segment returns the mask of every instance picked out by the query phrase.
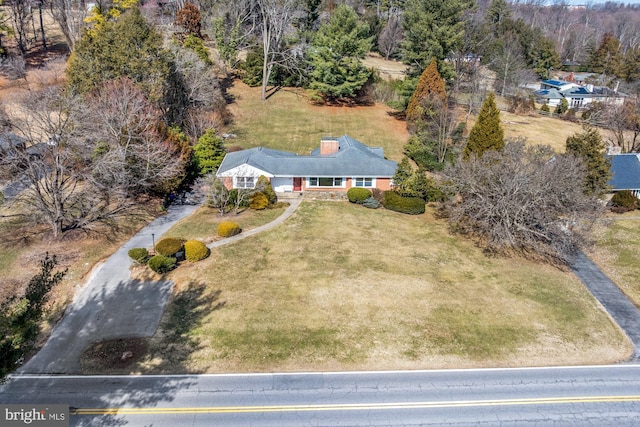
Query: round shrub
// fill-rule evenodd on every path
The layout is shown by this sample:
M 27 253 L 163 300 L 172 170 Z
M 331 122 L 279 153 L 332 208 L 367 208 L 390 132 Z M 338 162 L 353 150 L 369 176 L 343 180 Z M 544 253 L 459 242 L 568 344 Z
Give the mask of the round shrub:
M 633 194 L 630 190 L 623 190 L 615 193 L 611 200 L 612 211 L 618 213 L 622 213 L 634 210 L 638 208 L 638 200 Z
M 269 200 L 265 194 L 261 192 L 257 192 L 252 195 L 249 205 L 250 208 L 256 210 L 262 210 L 266 208 L 269 204 Z
M 230 237 L 240 233 L 241 229 L 237 223 L 230 221 L 223 221 L 218 225 L 217 230 L 218 235 L 222 237 Z
M 140 264 L 146 264 L 149 259 L 149 254 L 146 248 L 133 248 L 128 251 L 128 256 L 134 261 Z
M 393 191 L 385 191 L 383 206 L 387 209 L 403 213 L 415 215 L 425 213 L 425 202 L 423 199 L 416 197 L 403 197 Z
M 376 209 L 380 207 L 381 205 L 379 201 L 372 197 L 370 197 L 363 202 L 363 206 L 368 207 L 366 208 Z
M 177 262 L 176 258 L 159 255 L 155 255 L 148 260 L 147 265 L 155 272 L 161 274 L 168 272 L 172 270 L 176 267 Z
M 174 255 L 179 252 L 183 250 L 185 240 L 180 238 L 163 238 L 156 244 L 155 249 L 159 254 L 169 257 Z
M 202 242 L 198 240 L 189 240 L 184 244 L 185 256 L 187 261 L 195 262 L 199 261 L 208 257 L 210 252 L 206 245 Z
M 549 113 L 550 112 L 550 108 L 549 108 L 548 104 L 543 104 L 540 109 L 541 111 Z
M 347 195 L 348 199 L 351 203 L 363 204 L 368 198 L 372 197 L 372 192 L 366 188 L 356 187 L 352 187 L 347 191 Z

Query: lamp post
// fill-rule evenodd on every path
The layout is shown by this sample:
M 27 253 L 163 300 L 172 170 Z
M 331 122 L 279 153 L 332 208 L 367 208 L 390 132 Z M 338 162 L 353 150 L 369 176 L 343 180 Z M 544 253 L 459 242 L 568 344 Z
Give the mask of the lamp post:
M 152 233 L 152 245 L 153 253 L 155 256 L 155 235 L 156 234 Z

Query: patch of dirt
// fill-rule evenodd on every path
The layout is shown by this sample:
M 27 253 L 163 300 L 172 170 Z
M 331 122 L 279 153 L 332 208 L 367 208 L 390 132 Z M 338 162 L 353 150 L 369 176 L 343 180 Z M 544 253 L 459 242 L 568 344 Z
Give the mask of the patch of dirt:
M 129 373 L 130 368 L 138 363 L 147 353 L 147 339 L 143 338 L 125 338 L 100 341 L 89 346 L 83 353 L 81 357 L 81 369 L 84 374 L 115 372 Z

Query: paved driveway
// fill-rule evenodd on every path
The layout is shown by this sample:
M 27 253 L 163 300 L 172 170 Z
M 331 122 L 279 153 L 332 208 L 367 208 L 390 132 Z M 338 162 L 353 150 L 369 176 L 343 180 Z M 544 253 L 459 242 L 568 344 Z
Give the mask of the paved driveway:
M 158 238 L 177 221 L 193 212 L 197 206 L 175 206 L 170 208 L 167 214 L 157 219 L 144 228 L 121 247 L 102 265 L 76 294 L 72 303 L 68 306 L 64 317 L 54 328 L 50 337 L 43 348 L 18 371 L 20 373 L 81 374 L 80 357 L 85 348 L 91 343 L 105 339 L 128 337 L 151 337 L 156 331 L 172 286 L 171 281 L 151 282 L 142 282 L 131 279 L 129 269 L 131 261 L 128 255 L 128 250 L 135 247 L 149 247 L 152 243 L 152 232 Z

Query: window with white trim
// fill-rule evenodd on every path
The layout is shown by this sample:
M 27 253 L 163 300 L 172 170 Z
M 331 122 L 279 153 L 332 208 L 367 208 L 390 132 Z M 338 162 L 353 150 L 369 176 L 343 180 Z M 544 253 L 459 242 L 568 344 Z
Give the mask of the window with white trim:
M 360 177 L 355 177 L 357 178 L 353 178 L 353 186 L 355 187 L 359 187 L 372 188 L 374 185 L 374 178 Z
M 254 177 L 236 177 L 236 188 L 247 189 L 253 189 L 255 186 L 255 181 Z
M 343 178 L 339 177 L 309 177 L 309 187 L 343 187 Z

